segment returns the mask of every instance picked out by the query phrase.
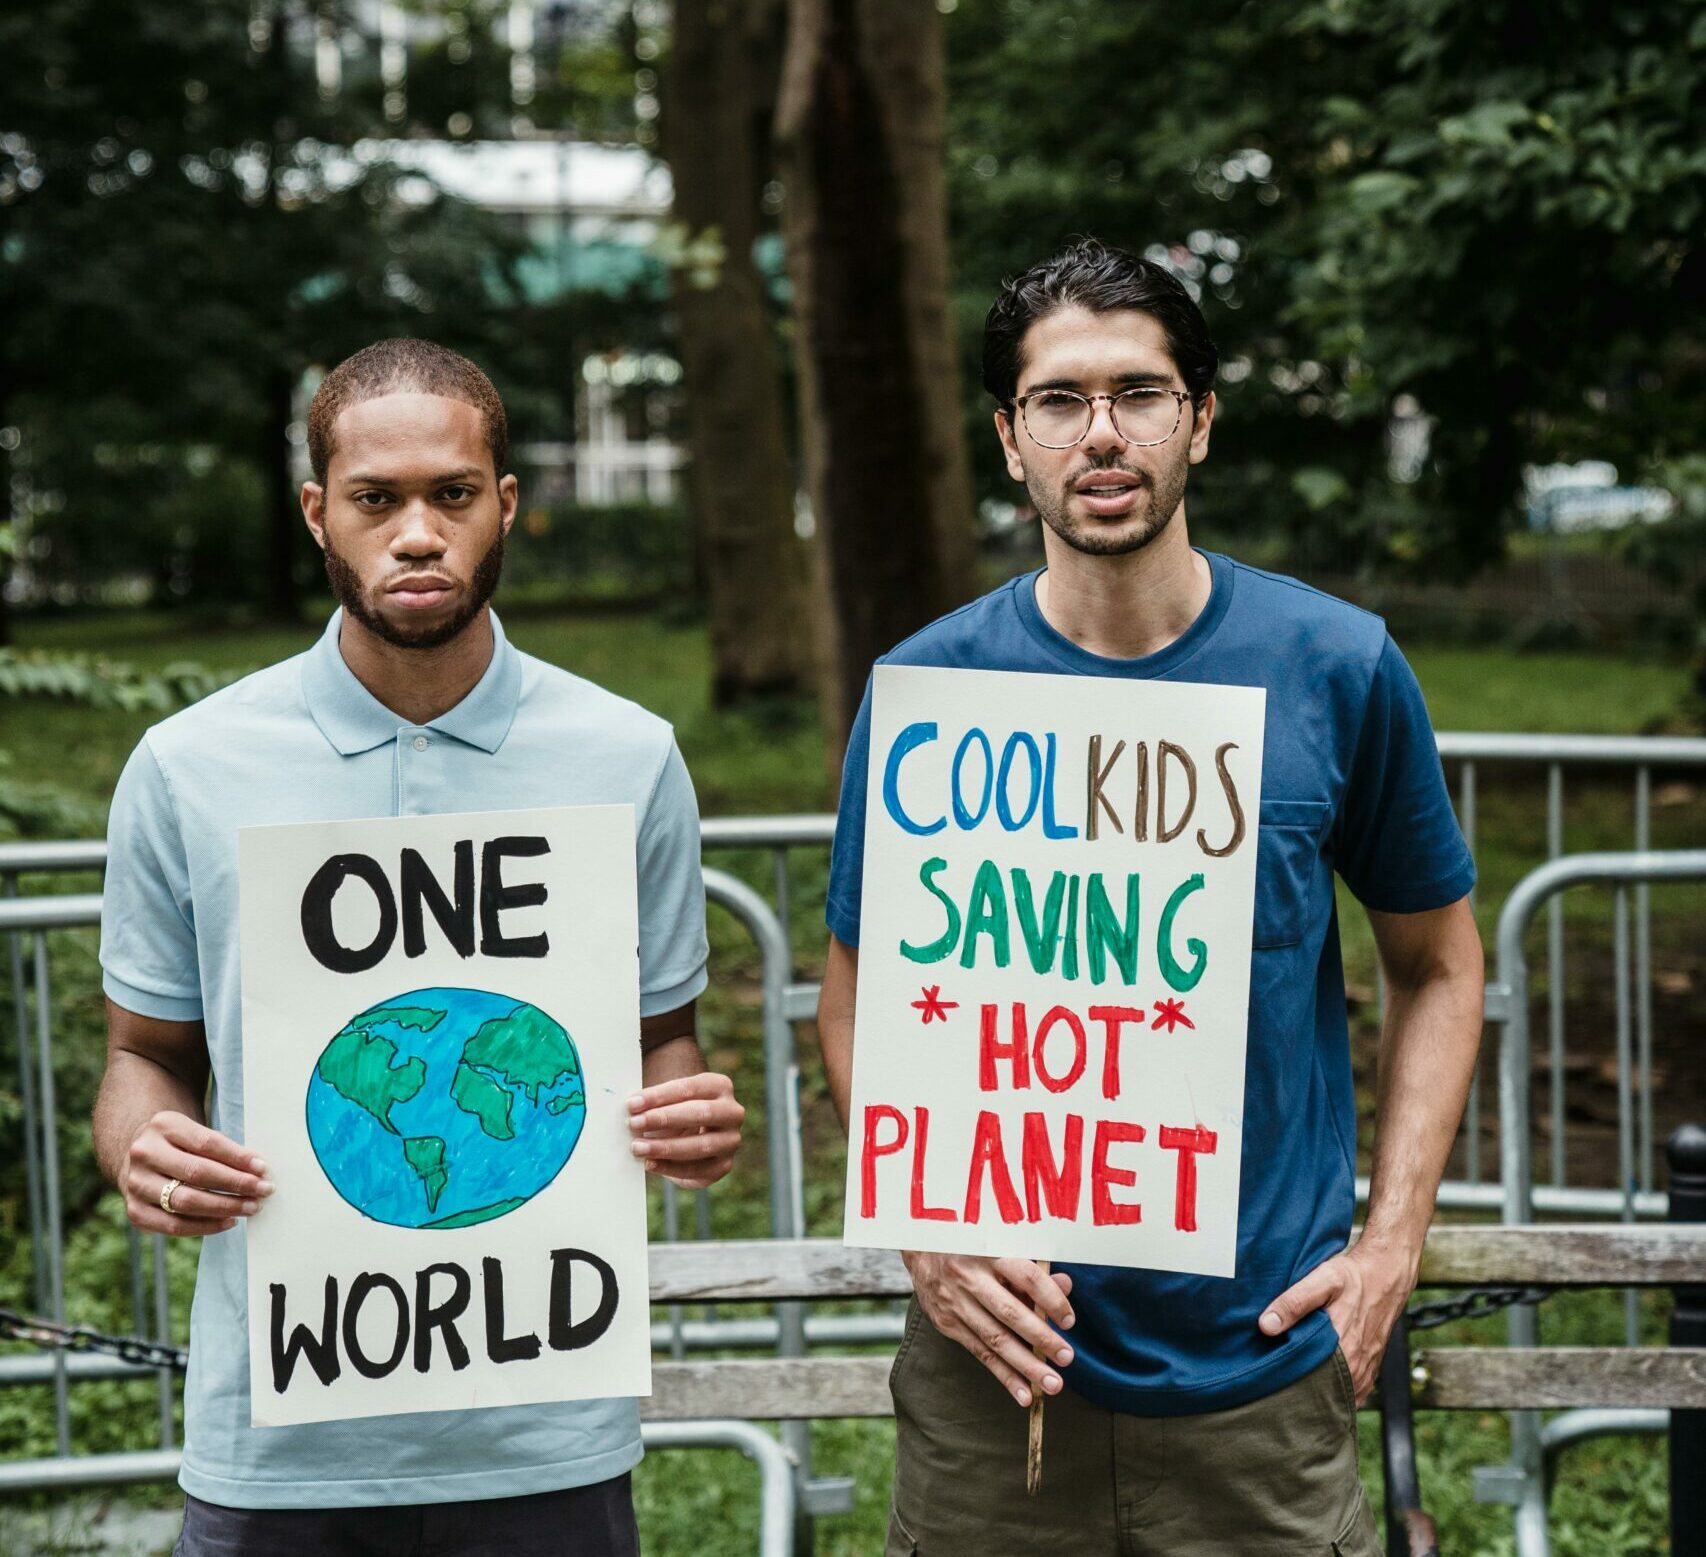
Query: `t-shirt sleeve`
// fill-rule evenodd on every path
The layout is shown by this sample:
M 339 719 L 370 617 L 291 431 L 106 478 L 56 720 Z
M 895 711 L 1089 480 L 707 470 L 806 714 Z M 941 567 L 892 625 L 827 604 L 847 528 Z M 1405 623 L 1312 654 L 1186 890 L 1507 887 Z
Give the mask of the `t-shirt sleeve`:
M 643 818 L 637 841 L 641 1016 L 650 1016 L 673 1010 L 696 998 L 706 988 L 708 951 L 697 801 L 689 773 L 672 739 Z
M 175 804 L 154 752 L 146 738 L 133 751 L 116 788 L 109 813 L 107 861 L 102 904 L 100 954 L 104 991 L 117 1006 L 144 1016 L 167 1021 L 200 1021 L 203 1016 L 200 974 L 188 864 Z
M 1380 912 L 1409 913 L 1441 908 L 1465 896 L 1475 884 L 1476 870 L 1452 809 L 1434 736 L 1419 683 L 1389 634 L 1375 669 L 1343 802 L 1336 824 L 1336 869 L 1365 906 Z
M 859 946 L 862 902 L 862 884 L 872 693 L 869 680 L 848 739 L 839 803 L 839 812 L 833 846 L 826 909 L 826 922 L 835 937 L 850 948 Z

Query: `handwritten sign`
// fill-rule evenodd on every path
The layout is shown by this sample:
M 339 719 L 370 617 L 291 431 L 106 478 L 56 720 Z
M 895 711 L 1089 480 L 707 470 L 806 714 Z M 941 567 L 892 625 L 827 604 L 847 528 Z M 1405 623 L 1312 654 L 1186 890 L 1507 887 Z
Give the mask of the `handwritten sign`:
M 629 1152 L 625 1100 L 640 1084 L 635 840 L 631 806 L 603 806 L 251 828 L 239 832 L 245 1139 L 268 1160 L 278 1191 L 246 1226 L 253 1426 L 650 1392 L 644 1172 Z
M 1234 1274 L 1265 692 L 1252 687 L 878 666 L 874 681 L 845 1235 L 849 1244 L 1055 1259 L 1227 1275 Z

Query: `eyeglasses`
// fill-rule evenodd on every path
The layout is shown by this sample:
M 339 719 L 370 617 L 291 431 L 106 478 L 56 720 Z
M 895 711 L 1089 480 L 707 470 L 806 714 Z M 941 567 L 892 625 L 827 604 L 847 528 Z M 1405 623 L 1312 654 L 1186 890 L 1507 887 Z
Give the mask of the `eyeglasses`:
M 1014 400 L 1031 440 L 1045 448 L 1064 449 L 1078 444 L 1091 429 L 1096 402 L 1108 401 L 1113 428 L 1127 444 L 1140 447 L 1167 442 L 1181 422 L 1183 405 L 1191 398 L 1189 393 L 1154 387 L 1138 387 L 1113 395 L 1099 394 L 1088 396 L 1062 389 L 1038 390 Z

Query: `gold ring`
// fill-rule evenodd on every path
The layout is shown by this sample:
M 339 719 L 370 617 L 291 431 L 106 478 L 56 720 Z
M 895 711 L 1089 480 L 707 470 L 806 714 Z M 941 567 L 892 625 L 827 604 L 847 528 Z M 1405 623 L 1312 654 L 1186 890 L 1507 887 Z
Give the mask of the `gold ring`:
M 159 1196 L 159 1202 L 162 1209 L 167 1215 L 176 1215 L 172 1200 L 174 1193 L 181 1187 L 181 1179 L 171 1178 L 164 1183 Z

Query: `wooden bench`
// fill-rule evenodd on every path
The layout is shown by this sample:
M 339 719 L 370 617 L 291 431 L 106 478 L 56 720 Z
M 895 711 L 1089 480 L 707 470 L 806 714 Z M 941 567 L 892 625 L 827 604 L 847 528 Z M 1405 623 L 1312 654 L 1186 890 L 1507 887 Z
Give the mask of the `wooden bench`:
M 732 1446 L 756 1461 L 761 1474 L 761 1552 L 773 1557 L 795 1550 L 796 1474 L 783 1445 L 752 1422 L 890 1416 L 890 1356 L 868 1350 L 853 1355 L 653 1363 L 653 1395 L 639 1403 L 652 1447 Z M 1415 1408 L 1517 1410 L 1610 1406 L 1706 1410 L 1706 1352 L 1703 1348 L 1564 1348 L 1440 1347 L 1413 1352 Z M 1430 1233 L 1420 1274 L 1423 1287 L 1668 1287 L 1706 1284 L 1706 1223 L 1645 1226 L 1439 1226 Z M 909 1295 L 910 1281 L 896 1253 L 847 1248 L 834 1240 L 659 1243 L 650 1248 L 650 1301 L 662 1305 L 774 1303 L 888 1299 Z M 40 1464 L 0 1464 L 0 1496 L 10 1490 L 78 1487 L 170 1479 L 178 1469 L 178 1450 L 164 1449 L 56 1460 L 45 1475 Z M 1426 1553 L 1430 1536 L 1415 1500 L 1388 1509 L 1392 1552 Z M 1386 1425 L 1390 1491 L 1393 1420 Z
M 1415 1464 L 1410 1411 L 1417 1409 L 1521 1411 L 1605 1407 L 1706 1411 L 1706 1347 L 1434 1347 L 1410 1351 L 1408 1401 L 1402 1396 L 1404 1357 L 1396 1344 L 1383 1371 L 1387 1550 L 1412 1557 L 1439 1557 L 1433 1524 L 1423 1511 Z M 1437 1226 L 1429 1232 L 1419 1275 L 1421 1288 L 1656 1288 L 1706 1284 L 1706 1223 L 1608 1227 L 1604 1225 Z M 866 1354 L 654 1363 L 652 1397 L 640 1403 L 643 1418 L 658 1423 L 704 1418 L 795 1419 L 890 1416 L 890 1356 Z M 896 1253 L 851 1248 L 832 1240 L 656 1244 L 651 1251 L 652 1299 L 673 1304 L 885 1299 L 910 1293 L 910 1281 Z M 1363 1409 L 1381 1409 L 1377 1395 Z
M 1510 1348 L 1432 1347 L 1413 1352 L 1416 1409 L 1511 1410 L 1612 1406 L 1706 1409 L 1706 1348 Z M 1428 1236 L 1419 1285 L 1431 1288 L 1506 1286 L 1558 1288 L 1665 1287 L 1706 1282 L 1706 1226 L 1664 1224 L 1647 1226 L 1436 1226 Z M 650 1252 L 653 1303 L 761 1303 L 893 1298 L 910 1294 L 910 1282 L 898 1254 L 849 1248 L 833 1240 L 755 1241 L 655 1244 Z M 891 1357 L 869 1354 L 655 1363 L 653 1395 L 641 1405 L 647 1420 L 879 1417 L 893 1414 L 888 1385 Z

